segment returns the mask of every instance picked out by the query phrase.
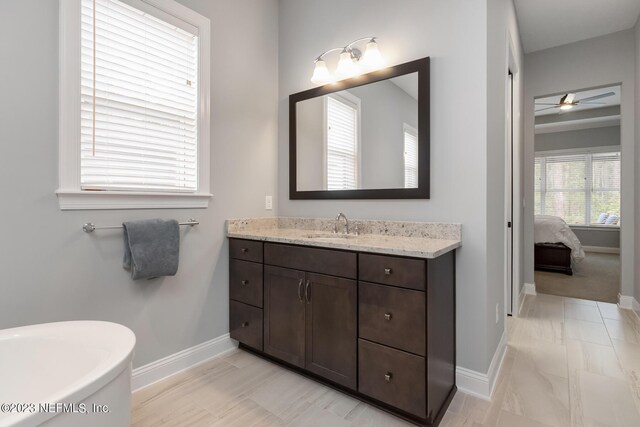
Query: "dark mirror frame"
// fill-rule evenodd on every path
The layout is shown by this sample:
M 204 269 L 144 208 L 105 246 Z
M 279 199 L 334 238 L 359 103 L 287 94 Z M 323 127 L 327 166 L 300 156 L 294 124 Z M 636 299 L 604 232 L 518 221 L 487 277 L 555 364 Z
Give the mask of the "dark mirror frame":
M 329 199 L 430 199 L 430 193 L 430 57 L 420 59 L 390 67 L 359 76 L 290 95 L 289 100 L 289 177 L 290 185 L 289 196 L 290 200 Z M 298 102 L 356 87 L 408 74 L 418 72 L 418 188 L 366 189 L 344 190 L 321 190 L 297 191 L 297 127 L 296 106 Z

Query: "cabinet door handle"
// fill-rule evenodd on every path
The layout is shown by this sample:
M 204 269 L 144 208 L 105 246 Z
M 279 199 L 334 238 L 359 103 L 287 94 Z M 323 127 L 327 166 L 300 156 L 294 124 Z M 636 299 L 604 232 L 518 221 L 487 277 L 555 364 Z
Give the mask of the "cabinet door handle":
M 388 276 L 391 275 L 392 271 L 392 269 L 390 268 L 384 268 L 384 274 Z
M 391 372 L 387 372 L 384 376 L 385 381 L 387 382 L 391 382 L 392 377 L 392 373 Z
M 248 284 L 250 282 L 247 280 L 242 280 L 241 283 L 242 286 L 244 286 Z
M 243 322 L 242 322 L 241 326 L 242 328 L 246 328 L 249 324 L 249 322 L 245 322 L 247 321 Z
M 298 285 L 298 298 L 300 302 L 303 302 L 302 291 L 302 287 L 304 280 L 305 279 L 300 279 Z
M 390 321 L 392 317 L 392 314 L 390 313 L 385 313 L 384 316 L 385 320 Z
M 310 304 L 310 300 L 311 298 L 309 290 L 310 286 L 310 280 L 307 280 L 305 288 L 305 297 L 307 304 Z

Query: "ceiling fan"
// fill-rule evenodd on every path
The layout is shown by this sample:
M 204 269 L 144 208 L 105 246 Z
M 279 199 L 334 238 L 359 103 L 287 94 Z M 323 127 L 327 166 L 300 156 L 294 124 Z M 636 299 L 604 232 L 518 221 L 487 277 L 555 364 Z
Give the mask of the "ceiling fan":
M 604 98 L 616 95 L 614 92 L 608 92 L 603 94 L 602 94 L 585 98 L 578 100 L 575 99 L 576 95 L 575 93 L 567 93 L 561 97 L 559 103 L 536 103 L 535 106 L 549 106 L 535 111 L 538 112 L 556 108 L 558 108 L 563 111 L 569 110 L 576 106 L 580 105 L 607 105 L 603 102 L 593 102 L 593 101 Z

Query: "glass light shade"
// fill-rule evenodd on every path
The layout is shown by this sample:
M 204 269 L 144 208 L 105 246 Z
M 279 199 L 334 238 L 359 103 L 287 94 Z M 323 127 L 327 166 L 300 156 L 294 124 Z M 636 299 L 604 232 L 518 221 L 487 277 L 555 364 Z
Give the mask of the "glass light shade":
M 572 109 L 574 105 L 570 104 L 564 104 L 560 106 L 560 109 L 563 110 L 568 110 Z
M 324 60 L 320 59 L 315 62 L 315 66 L 313 74 L 311 78 L 311 82 L 322 85 L 330 82 L 333 80 Z
M 366 69 L 371 70 L 381 68 L 384 64 L 384 60 L 379 50 L 378 45 L 375 41 L 376 40 L 372 40 L 367 43 L 365 52 L 360 62 Z
M 340 55 L 340 57 L 336 71 L 337 78 L 343 79 L 355 76 L 360 73 L 358 67 L 354 62 L 349 52 L 343 51 Z

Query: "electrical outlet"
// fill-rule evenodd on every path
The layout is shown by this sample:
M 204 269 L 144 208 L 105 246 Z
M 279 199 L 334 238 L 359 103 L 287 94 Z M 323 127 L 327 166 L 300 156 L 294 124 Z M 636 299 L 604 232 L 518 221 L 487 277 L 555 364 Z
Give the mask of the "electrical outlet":
M 496 324 L 500 323 L 499 322 L 499 304 L 496 304 L 496 308 L 495 313 Z
M 268 195 L 266 196 L 265 197 L 265 209 L 267 210 L 271 210 L 273 209 L 272 202 L 272 196 Z

